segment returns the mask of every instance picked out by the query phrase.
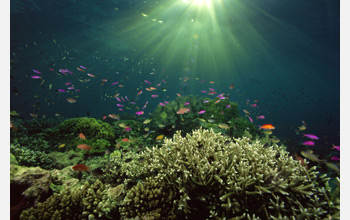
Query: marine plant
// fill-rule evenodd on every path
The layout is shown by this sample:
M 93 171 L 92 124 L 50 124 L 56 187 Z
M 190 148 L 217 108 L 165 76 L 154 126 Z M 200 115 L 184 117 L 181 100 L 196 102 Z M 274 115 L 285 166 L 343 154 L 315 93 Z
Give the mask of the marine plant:
M 210 218 L 227 219 L 231 218 L 238 219 L 323 219 L 339 215 L 339 198 L 330 201 L 329 178 L 325 175 L 319 175 L 315 167 L 307 169 L 294 159 L 281 147 L 276 144 L 272 146 L 265 146 L 258 139 L 254 140 L 246 137 L 230 139 L 210 130 L 198 129 L 182 138 L 178 131 L 172 139 L 165 139 L 163 146 L 159 148 L 154 147 L 140 154 L 142 161 L 139 162 L 143 176 L 130 170 L 129 176 L 135 175 L 142 179 L 128 191 L 124 199 L 124 203 L 120 210 L 122 217 L 131 218 L 142 218 L 150 216 L 154 219 L 172 219 L 176 218 L 187 219 L 205 219 Z M 164 194 L 161 190 L 167 190 L 170 194 Z M 149 178 L 141 178 L 145 175 Z
M 118 217 L 117 206 L 117 202 L 114 195 L 109 195 L 108 191 L 109 189 L 108 185 L 104 185 L 101 181 L 97 180 L 92 185 L 87 182 L 82 186 L 80 187 L 65 188 L 60 194 L 54 194 L 45 201 L 23 211 L 20 216 L 20 219 L 26 220 L 63 219 L 78 220 L 87 219 L 91 220 L 96 219 L 111 219 L 111 216 Z

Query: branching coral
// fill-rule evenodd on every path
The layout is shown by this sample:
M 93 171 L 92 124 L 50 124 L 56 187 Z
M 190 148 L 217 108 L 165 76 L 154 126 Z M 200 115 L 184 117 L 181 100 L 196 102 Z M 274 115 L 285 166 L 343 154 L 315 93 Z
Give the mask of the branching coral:
M 80 220 L 87 219 L 91 220 L 96 219 L 110 219 L 110 216 L 117 216 L 116 202 L 108 193 L 108 187 L 97 180 L 92 186 L 88 183 L 80 187 L 66 188 L 59 194 L 55 194 L 42 203 L 38 203 L 35 207 L 25 210 L 21 213 L 20 219 L 38 220 L 41 219 L 62 219 Z
M 330 188 L 327 183 L 329 179 L 324 175 L 319 177 L 315 166 L 308 170 L 290 156 L 287 152 L 277 145 L 266 147 L 257 140 L 253 141 L 246 137 L 234 139 L 229 139 L 213 131 L 199 129 L 185 137 L 181 137 L 180 132 L 176 133 L 172 140 L 166 138 L 161 148 L 153 148 L 141 154 L 143 161 L 142 167 L 149 178 L 135 186 L 130 190 L 124 201 L 125 206 L 120 209 L 124 217 L 148 216 L 151 210 L 159 214 L 158 218 L 163 219 L 172 218 L 173 215 L 191 219 L 221 218 L 254 219 L 304 219 L 308 218 L 317 219 L 323 219 L 339 212 L 339 200 L 330 201 Z M 169 187 L 174 195 L 171 199 L 178 198 L 173 204 L 167 196 L 162 197 L 158 194 L 157 201 L 162 200 L 166 204 L 172 204 L 167 208 L 172 210 L 171 214 L 156 211 L 158 207 L 140 201 L 139 195 L 149 195 L 151 186 L 155 189 Z M 136 212 L 134 207 L 138 207 Z

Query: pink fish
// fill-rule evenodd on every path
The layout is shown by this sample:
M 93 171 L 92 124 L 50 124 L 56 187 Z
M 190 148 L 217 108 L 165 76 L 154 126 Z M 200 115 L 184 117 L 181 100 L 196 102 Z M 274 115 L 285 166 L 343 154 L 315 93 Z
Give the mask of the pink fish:
M 165 104 L 169 104 L 169 102 L 168 101 L 164 101 Z
M 165 83 L 167 82 L 163 79 L 162 82 Z
M 115 104 L 119 107 L 124 107 L 124 105 L 117 103 L 119 104 Z
M 222 96 L 221 95 L 219 99 L 226 99 L 226 97 Z
M 124 103 L 125 101 L 125 100 L 122 96 L 121 99 Z
M 37 70 L 33 69 L 33 72 L 39 74 L 40 74 L 42 73 Z
M 65 93 L 66 91 L 63 89 L 59 89 L 56 91 Z
M 121 101 L 117 96 L 116 98 L 120 103 Z
M 257 107 L 257 104 L 252 104 L 251 107 Z
M 309 146 L 313 146 L 316 144 L 312 141 L 306 141 L 302 143 L 302 145 Z
M 207 93 L 207 91 L 203 90 L 200 91 L 203 93 Z
M 146 80 L 143 81 L 148 84 L 152 84 L 152 83 Z
M 155 86 L 159 87 L 161 84 L 162 83 L 159 83 Z
M 81 68 L 86 70 L 87 68 L 83 66 L 80 65 L 80 69 Z
M 128 131 L 127 132 L 131 130 L 131 127 L 127 126 L 124 130 L 124 131 Z
M 125 98 L 128 102 L 129 100 L 127 96 L 126 95 Z
M 158 104 L 161 106 L 165 106 L 165 104 L 161 102 Z
M 80 89 L 77 89 L 74 91 L 79 92 L 80 92 Z
M 125 111 L 121 108 L 119 108 L 119 111 Z
M 210 92 L 209 91 L 208 95 L 213 95 L 217 93 L 214 91 Z
M 333 149 L 337 149 L 336 150 L 340 151 L 340 146 L 336 146 L 332 144 L 333 146 L 332 150 Z
M 120 82 L 114 82 L 110 85 L 115 85 L 119 83 Z
M 41 76 L 34 75 L 30 77 L 33 79 L 41 79 Z
M 265 119 L 265 116 L 263 115 L 259 116 L 257 116 L 257 119 Z
M 187 102 L 185 103 L 183 104 L 185 105 L 189 105 L 191 103 Z
M 210 89 L 209 90 L 214 91 L 216 90 L 212 88 L 208 88 Z
M 54 69 L 53 68 L 49 68 L 49 71 L 54 71 Z
M 248 119 L 249 117 L 250 122 L 253 122 L 253 119 L 249 116 L 247 114 Z
M 230 108 L 232 106 L 230 105 L 226 105 L 226 108 Z
M 133 102 L 129 102 L 134 105 L 135 104 L 137 103 L 135 102 L 131 101 Z
M 65 85 L 71 85 L 73 83 L 69 82 L 66 82 Z
M 203 103 L 208 103 L 209 101 L 210 100 L 207 100 L 203 101 Z
M 134 114 L 139 115 L 143 115 L 144 113 L 144 111 L 138 111 Z
M 152 98 L 154 98 L 158 97 L 158 95 L 151 95 Z
M 339 161 L 341 159 L 339 157 L 333 156 L 332 155 L 331 160 L 335 161 Z
M 314 140 L 318 140 L 319 138 L 316 136 L 312 134 L 304 134 L 304 137 L 307 137 Z
M 197 113 L 199 114 L 204 114 L 205 112 L 205 110 L 202 110 Z

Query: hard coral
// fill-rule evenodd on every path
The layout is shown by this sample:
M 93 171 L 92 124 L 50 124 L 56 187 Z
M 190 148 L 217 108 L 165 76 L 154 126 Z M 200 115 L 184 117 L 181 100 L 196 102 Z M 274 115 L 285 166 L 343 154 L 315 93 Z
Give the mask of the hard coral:
M 120 210 L 122 215 L 128 218 L 153 215 L 160 219 L 166 219 L 176 217 L 191 219 L 219 218 L 254 219 L 324 219 L 339 212 L 339 198 L 334 201 L 330 200 L 330 188 L 328 184 L 329 179 L 325 175 L 319 176 L 316 167 L 307 169 L 289 155 L 286 151 L 276 144 L 269 147 L 264 146 L 257 140 L 251 140 L 247 137 L 230 139 L 212 131 L 199 129 L 183 138 L 178 131 L 172 139 L 165 139 L 163 146 L 159 148 L 153 148 L 141 154 L 143 161 L 142 167 L 149 178 L 139 183 L 130 190 L 124 200 L 124 205 Z M 162 212 L 157 205 L 157 201 L 163 201 L 162 205 L 167 204 L 167 212 Z M 165 189 L 172 192 L 171 198 L 161 192 L 154 194 L 158 189 Z M 145 195 L 155 197 L 156 201 L 146 199 Z

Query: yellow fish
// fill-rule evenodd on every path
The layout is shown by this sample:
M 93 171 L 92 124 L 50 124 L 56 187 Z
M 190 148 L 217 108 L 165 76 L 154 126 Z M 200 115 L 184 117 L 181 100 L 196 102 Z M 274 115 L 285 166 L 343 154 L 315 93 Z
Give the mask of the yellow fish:
M 165 135 L 158 135 L 156 138 L 156 140 L 162 140 L 164 136 Z
M 220 123 L 218 126 L 223 129 L 228 130 L 230 128 L 229 125 L 228 125 L 224 123 Z
M 151 119 L 146 119 L 143 123 L 143 124 L 147 124 L 151 122 Z
M 123 123 L 121 123 L 120 122 L 119 127 L 124 128 L 127 126 Z
M 303 131 L 306 130 L 306 127 L 307 126 L 303 125 L 297 128 L 299 128 L 299 131 Z
M 57 147 L 60 148 L 66 147 L 64 146 L 67 144 L 61 144 Z

